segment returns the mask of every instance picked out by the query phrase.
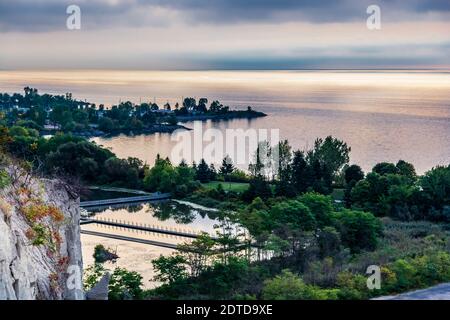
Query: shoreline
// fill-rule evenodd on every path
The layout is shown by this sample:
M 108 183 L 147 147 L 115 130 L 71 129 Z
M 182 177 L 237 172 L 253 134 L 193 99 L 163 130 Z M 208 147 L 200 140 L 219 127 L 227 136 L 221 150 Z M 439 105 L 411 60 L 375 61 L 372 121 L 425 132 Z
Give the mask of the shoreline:
M 118 129 L 110 132 L 106 132 L 96 129 L 81 131 L 70 132 L 75 136 L 87 138 L 104 137 L 113 137 L 121 134 L 130 135 L 149 135 L 157 133 L 172 133 L 177 130 L 192 130 L 192 129 L 180 124 L 174 125 L 155 125 L 151 127 L 137 130 L 135 129 Z M 253 119 L 268 116 L 265 113 L 257 111 L 231 111 L 226 114 L 205 114 L 182 116 L 177 116 L 177 121 L 180 123 L 184 123 L 192 121 L 205 121 L 209 120 L 218 121 L 224 121 L 236 119 Z M 40 130 L 40 136 L 49 135 L 54 135 L 62 130 Z

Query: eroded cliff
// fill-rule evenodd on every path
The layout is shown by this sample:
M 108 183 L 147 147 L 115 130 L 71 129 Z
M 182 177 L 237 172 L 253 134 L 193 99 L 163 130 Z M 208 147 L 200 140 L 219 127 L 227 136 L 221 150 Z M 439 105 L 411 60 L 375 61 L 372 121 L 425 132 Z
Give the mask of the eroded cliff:
M 3 180 L 0 190 L 0 299 L 16 300 L 33 299 L 83 299 L 82 282 L 82 258 L 79 221 L 80 213 L 78 200 L 68 189 L 66 184 L 57 180 L 37 179 L 28 174 L 19 167 L 12 165 L 2 168 Z

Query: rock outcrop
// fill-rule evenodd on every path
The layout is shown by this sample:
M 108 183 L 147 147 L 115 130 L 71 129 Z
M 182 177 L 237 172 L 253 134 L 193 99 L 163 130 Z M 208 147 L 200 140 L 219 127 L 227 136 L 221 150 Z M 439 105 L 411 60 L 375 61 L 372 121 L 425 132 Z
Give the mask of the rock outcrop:
M 0 300 L 69 299 L 77 300 L 85 298 L 82 288 L 82 257 L 79 221 L 80 217 L 79 200 L 71 197 L 62 183 L 55 180 L 49 180 L 19 177 L 15 177 L 15 181 L 0 191 Z M 33 205 L 43 208 L 51 208 L 58 213 L 58 224 L 46 225 L 50 219 L 39 218 L 33 227 L 31 217 L 35 219 Z M 51 241 L 40 243 L 32 240 L 36 231 L 44 230 Z M 24 212 L 25 206 L 30 207 L 28 217 Z

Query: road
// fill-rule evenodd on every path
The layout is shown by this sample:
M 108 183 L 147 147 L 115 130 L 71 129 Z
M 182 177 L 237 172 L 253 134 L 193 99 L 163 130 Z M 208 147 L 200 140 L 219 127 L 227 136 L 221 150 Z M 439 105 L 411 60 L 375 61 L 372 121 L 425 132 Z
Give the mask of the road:
M 418 290 L 398 295 L 394 296 L 388 296 L 380 297 L 373 300 L 450 300 L 450 283 L 444 283 L 439 285 L 425 289 Z

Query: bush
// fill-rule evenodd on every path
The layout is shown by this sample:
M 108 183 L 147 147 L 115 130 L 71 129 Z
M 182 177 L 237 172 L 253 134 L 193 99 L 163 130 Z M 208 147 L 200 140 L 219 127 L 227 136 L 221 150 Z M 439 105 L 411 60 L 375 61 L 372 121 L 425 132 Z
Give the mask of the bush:
M 7 187 L 11 184 L 11 180 L 9 175 L 6 170 L 2 169 L 0 169 L 0 189 L 3 189 Z
M 95 263 L 103 263 L 109 261 L 115 262 L 118 258 L 119 258 L 117 254 L 113 252 L 112 251 L 111 249 L 107 249 L 102 245 L 100 244 L 95 247 L 93 258 L 94 256 Z
M 338 290 L 334 289 L 322 289 L 318 287 L 310 285 L 306 285 L 301 278 L 295 275 L 288 270 L 283 270 L 281 274 L 270 280 L 265 280 L 262 292 L 262 298 L 266 300 L 317 300 L 338 299 Z
M 358 274 L 354 274 L 348 271 L 344 271 L 339 273 L 337 277 L 337 284 L 339 288 L 338 298 L 344 300 L 356 300 L 367 299 L 368 297 L 367 278 L 363 275 Z
M 143 285 L 142 281 L 143 277 L 139 273 L 121 268 L 116 268 L 112 274 L 109 285 L 109 300 L 134 300 L 141 299 L 143 294 L 142 285 Z
M 330 224 L 333 210 L 332 200 L 330 196 L 327 196 L 316 193 L 305 193 L 297 199 L 308 207 L 315 218 L 319 228 Z
M 382 226 L 380 220 L 370 213 L 345 209 L 343 211 L 335 213 L 334 218 L 334 223 L 341 236 L 342 243 L 355 253 L 365 250 L 373 250 L 376 248 L 378 241 L 378 236 L 380 236 L 382 232 Z

